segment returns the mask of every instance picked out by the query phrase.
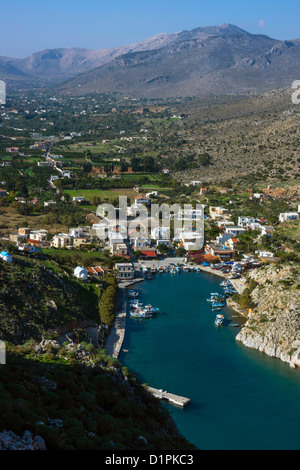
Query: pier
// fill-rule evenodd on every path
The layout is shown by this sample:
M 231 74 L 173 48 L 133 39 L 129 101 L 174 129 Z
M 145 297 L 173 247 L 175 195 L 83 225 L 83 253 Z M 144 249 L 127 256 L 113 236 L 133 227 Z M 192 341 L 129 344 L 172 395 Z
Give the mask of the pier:
M 159 390 L 148 386 L 147 388 L 150 393 L 157 398 L 168 401 L 176 405 L 183 407 L 190 403 L 190 399 L 170 393 L 161 389 Z
M 127 299 L 124 287 L 119 288 L 117 303 L 116 304 L 116 316 L 114 324 L 112 327 L 109 335 L 106 342 L 105 348 L 108 354 L 114 358 L 118 359 L 123 343 L 125 336 L 126 319 L 127 309 Z

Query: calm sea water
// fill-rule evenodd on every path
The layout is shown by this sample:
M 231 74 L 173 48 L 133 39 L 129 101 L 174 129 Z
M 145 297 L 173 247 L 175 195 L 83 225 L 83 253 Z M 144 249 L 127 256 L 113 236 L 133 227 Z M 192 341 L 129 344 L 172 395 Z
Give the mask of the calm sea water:
M 128 315 L 124 348 L 130 351 L 121 353 L 120 361 L 134 371 L 142 382 L 156 388 L 165 390 L 191 399 L 191 403 L 183 409 L 169 404 L 164 405 L 170 410 L 181 433 L 199 448 L 210 450 L 248 450 L 300 449 L 300 370 L 293 370 L 279 360 L 273 359 L 257 351 L 246 348 L 234 339 L 240 329 L 226 326 L 219 328 L 214 325 L 215 314 L 206 300 L 211 292 L 222 291 L 219 286 L 221 279 L 205 273 L 181 273 L 176 275 L 162 274 L 154 276 L 153 281 L 146 281 L 134 288 L 139 291 L 142 301 L 161 308 L 161 312 L 150 319 L 134 319 Z M 224 309 L 224 315 L 227 320 L 242 324 L 242 321 L 232 309 Z

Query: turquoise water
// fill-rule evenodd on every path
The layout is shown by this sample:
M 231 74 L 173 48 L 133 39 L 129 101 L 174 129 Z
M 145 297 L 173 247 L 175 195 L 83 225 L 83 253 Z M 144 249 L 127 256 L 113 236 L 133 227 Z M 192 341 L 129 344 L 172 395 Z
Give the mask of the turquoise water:
M 121 353 L 120 361 L 134 371 L 142 382 L 159 389 L 190 398 L 192 402 L 184 409 L 168 404 L 164 405 L 170 410 L 181 433 L 199 448 L 210 450 L 248 450 L 300 449 L 300 370 L 293 370 L 279 360 L 273 359 L 257 351 L 246 348 L 234 339 L 240 329 L 226 326 L 219 328 L 214 325 L 215 314 L 206 300 L 211 292 L 222 291 L 219 286 L 221 279 L 205 273 L 181 273 L 176 275 L 164 274 L 154 276 L 153 281 L 146 281 L 134 288 L 140 292 L 141 301 L 160 307 L 161 312 L 150 319 L 134 319 L 128 315 L 124 348 L 130 351 Z M 231 309 L 224 309 L 225 319 L 241 324 L 242 320 Z

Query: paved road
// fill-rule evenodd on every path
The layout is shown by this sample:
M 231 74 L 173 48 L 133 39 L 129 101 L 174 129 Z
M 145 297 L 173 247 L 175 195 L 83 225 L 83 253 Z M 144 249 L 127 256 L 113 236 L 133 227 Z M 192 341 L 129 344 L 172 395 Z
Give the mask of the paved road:
M 109 355 L 115 358 L 118 358 L 122 347 L 125 336 L 126 319 L 127 307 L 127 301 L 125 291 L 125 289 L 121 287 L 119 290 L 118 298 L 116 304 L 116 317 L 115 321 L 105 345 L 105 348 L 108 354 Z

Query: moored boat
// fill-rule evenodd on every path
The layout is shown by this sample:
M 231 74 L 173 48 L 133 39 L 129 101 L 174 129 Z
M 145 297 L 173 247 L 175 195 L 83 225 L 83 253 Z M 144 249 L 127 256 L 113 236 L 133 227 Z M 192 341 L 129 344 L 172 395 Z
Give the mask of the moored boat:
M 138 309 L 136 310 L 132 311 L 131 310 L 130 315 L 137 318 L 151 318 L 152 316 L 152 314 L 148 312 L 143 309 Z
M 224 316 L 219 314 L 216 317 L 215 322 L 216 326 L 222 326 L 224 321 Z

